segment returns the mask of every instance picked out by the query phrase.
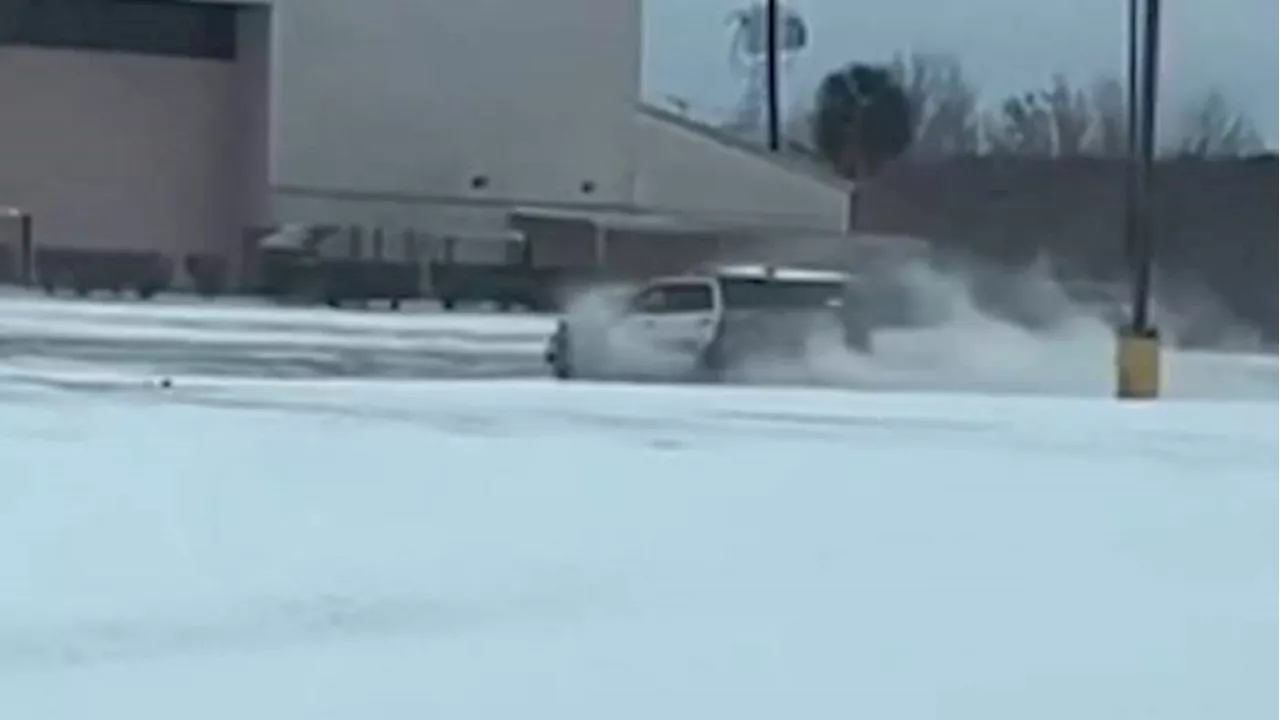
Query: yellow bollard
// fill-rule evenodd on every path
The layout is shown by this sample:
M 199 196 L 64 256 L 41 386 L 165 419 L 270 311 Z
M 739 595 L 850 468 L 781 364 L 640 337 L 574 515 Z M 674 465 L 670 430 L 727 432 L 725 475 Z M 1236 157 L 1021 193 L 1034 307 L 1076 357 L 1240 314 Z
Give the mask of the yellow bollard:
M 1155 329 L 1136 331 L 1130 327 L 1119 330 L 1117 340 L 1116 361 L 1117 383 L 1117 397 L 1123 399 L 1155 399 L 1159 396 L 1161 381 L 1161 353 L 1159 336 Z

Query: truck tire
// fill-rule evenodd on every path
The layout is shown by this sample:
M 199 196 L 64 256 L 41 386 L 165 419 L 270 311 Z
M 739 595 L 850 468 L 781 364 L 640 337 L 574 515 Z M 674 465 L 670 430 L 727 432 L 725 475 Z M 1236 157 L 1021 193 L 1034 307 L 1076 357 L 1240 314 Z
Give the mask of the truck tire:
M 729 365 L 728 351 L 724 336 L 723 327 L 717 331 L 715 336 L 699 356 L 692 380 L 696 382 L 709 383 L 718 383 L 723 382 Z
M 848 350 L 863 353 L 870 353 L 872 349 L 872 341 L 870 325 L 866 318 L 853 314 L 849 314 L 843 317 L 842 325 L 844 344 Z
M 572 380 L 575 376 L 570 349 L 570 342 L 567 328 L 562 326 L 557 328 L 551 342 L 552 348 L 551 356 L 548 360 L 554 377 L 560 381 Z
M 552 374 L 557 380 L 564 381 L 568 381 L 574 379 L 572 367 L 566 360 L 561 360 L 558 358 L 552 365 Z

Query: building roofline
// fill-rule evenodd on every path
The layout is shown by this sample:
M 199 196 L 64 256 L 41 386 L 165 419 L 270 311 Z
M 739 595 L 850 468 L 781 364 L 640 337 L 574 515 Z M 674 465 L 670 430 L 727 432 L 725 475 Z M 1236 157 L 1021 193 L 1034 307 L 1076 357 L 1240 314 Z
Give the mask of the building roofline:
M 428 212 L 445 209 L 485 211 L 508 213 L 517 211 L 547 215 L 558 214 L 582 219 L 595 218 L 612 219 L 615 227 L 640 223 L 665 222 L 717 230 L 771 231 L 826 235 L 845 235 L 848 231 L 807 224 L 801 216 L 768 214 L 700 212 L 660 206 L 642 206 L 631 203 L 612 203 L 561 201 L 541 201 L 530 198 L 508 197 L 470 197 L 458 195 L 439 195 L 413 192 L 287 184 L 273 184 L 271 190 L 272 202 L 278 209 L 279 203 L 316 202 L 329 206 L 346 205 L 349 209 L 358 206 L 375 206 L 388 212 L 374 213 L 392 216 L 399 214 L 390 210 Z M 351 222 L 357 222 L 358 213 L 351 216 Z
M 734 151 L 752 156 L 779 169 L 807 177 L 823 184 L 830 188 L 852 194 L 857 187 L 854 182 L 836 173 L 829 168 L 809 158 L 786 152 L 776 153 L 730 133 L 671 111 L 641 101 L 635 108 L 641 114 L 677 127 Z

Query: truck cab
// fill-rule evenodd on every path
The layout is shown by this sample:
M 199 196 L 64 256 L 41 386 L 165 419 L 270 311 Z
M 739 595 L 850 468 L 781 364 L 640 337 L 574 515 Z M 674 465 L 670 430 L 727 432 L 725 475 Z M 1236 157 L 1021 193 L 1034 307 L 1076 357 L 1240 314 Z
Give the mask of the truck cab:
M 840 332 L 848 345 L 862 350 L 865 344 L 854 323 L 849 323 L 844 304 L 849 278 L 841 272 L 758 266 L 717 267 L 686 275 L 654 278 L 624 295 L 611 311 L 589 319 L 570 314 L 561 319 L 547 349 L 546 360 L 558 378 L 589 376 L 713 379 L 747 357 L 772 355 L 795 356 L 804 354 L 809 339 L 819 332 Z

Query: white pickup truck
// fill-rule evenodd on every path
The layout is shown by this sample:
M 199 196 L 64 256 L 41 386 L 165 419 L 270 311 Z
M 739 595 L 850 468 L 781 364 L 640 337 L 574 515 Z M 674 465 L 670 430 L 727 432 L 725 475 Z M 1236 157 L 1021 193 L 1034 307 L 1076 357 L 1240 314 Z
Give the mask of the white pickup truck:
M 657 378 L 713 381 L 723 379 L 727 371 L 748 358 L 798 357 L 805 353 L 810 340 L 823 332 L 840 337 L 851 350 L 869 351 L 869 331 L 850 302 L 850 278 L 841 272 L 753 265 L 715 268 L 695 274 L 657 278 L 623 294 L 604 311 L 568 313 L 560 319 L 546 349 L 545 358 L 557 378 Z

